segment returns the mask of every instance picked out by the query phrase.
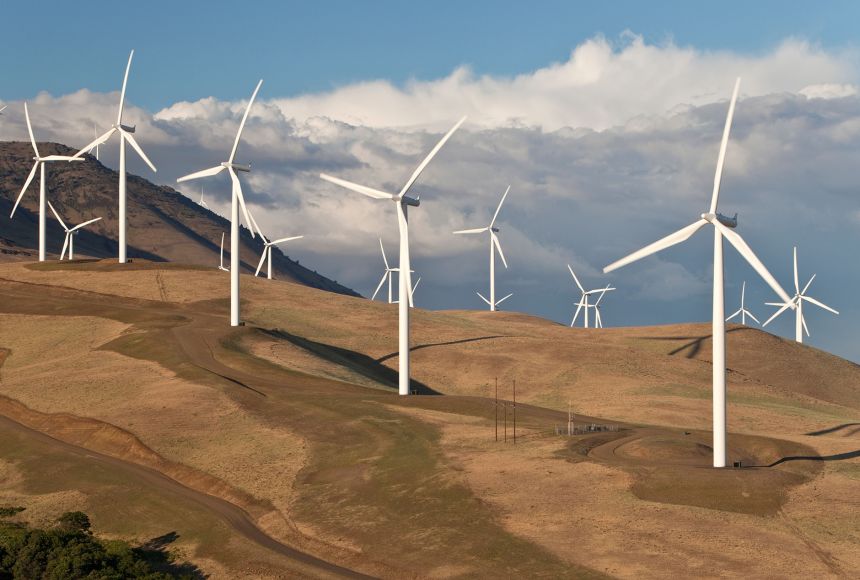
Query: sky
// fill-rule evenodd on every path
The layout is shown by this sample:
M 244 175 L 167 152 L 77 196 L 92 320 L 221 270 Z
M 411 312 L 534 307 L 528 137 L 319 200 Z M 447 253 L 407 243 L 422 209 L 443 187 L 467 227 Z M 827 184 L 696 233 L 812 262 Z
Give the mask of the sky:
M 285 253 L 368 296 L 383 273 L 377 238 L 383 238 L 390 261 L 397 258 L 397 226 L 393 208 L 320 181 L 322 171 L 379 188 L 398 189 L 443 133 L 464 114 L 469 117 L 414 185 L 423 202 L 410 215 L 414 267 L 422 280 L 415 303 L 426 308 L 482 308 L 475 291 L 487 292 L 488 240 L 453 236 L 452 230 L 485 226 L 507 185 L 512 187 L 497 224 L 509 269 L 497 264 L 497 293 L 515 293 L 503 307 L 568 323 L 579 297 L 566 266 L 570 263 L 588 289 L 611 283 L 619 289 L 605 299 L 601 313 L 607 326 L 710 320 L 712 241 L 708 229 L 681 245 L 604 276 L 604 265 L 694 221 L 707 208 L 728 100 L 737 75 L 743 79 L 723 179 L 719 211 L 739 215 L 738 231 L 790 294 L 793 290 L 791 252 L 798 245 L 801 285 L 815 272 L 810 294 L 841 312 L 838 317 L 810 306 L 805 312 L 815 346 L 860 362 L 859 309 L 853 299 L 860 277 L 854 250 L 860 242 L 860 61 L 854 36 L 860 4 L 831 2 L 806 11 L 801 3 L 727 2 L 708 7 L 686 2 L 542 3 L 440 2 L 409 7 L 401 2 L 230 3 L 43 3 L 36 21 L 25 2 L 4 6 L 4 22 L 37 21 L 39 26 L 4 26 L 0 53 L 8 55 L 0 70 L 0 100 L 10 106 L 0 119 L 0 140 L 26 138 L 21 102 L 28 100 L 37 138 L 81 147 L 91 138 L 93 122 L 105 127 L 112 122 L 129 49 L 135 49 L 124 122 L 138 125 L 137 139 L 160 170 L 155 175 L 131 154 L 129 170 L 155 182 L 175 186 L 176 177 L 213 165 L 226 157 L 248 97 L 260 77 L 265 80 L 239 148 L 238 160 L 254 163 L 244 188 L 258 222 L 270 236 L 306 235 Z M 773 293 L 726 244 L 726 312 L 737 310 L 741 283 L 747 280 L 747 306 L 762 322 L 772 311 Z M 218 177 L 205 182 L 207 204 L 226 216 L 230 186 Z M 793 316 L 782 316 L 767 329 L 793 337 Z M 117 152 L 109 144 L 101 160 L 115 168 Z M 201 185 L 185 183 L 179 189 L 197 200 Z

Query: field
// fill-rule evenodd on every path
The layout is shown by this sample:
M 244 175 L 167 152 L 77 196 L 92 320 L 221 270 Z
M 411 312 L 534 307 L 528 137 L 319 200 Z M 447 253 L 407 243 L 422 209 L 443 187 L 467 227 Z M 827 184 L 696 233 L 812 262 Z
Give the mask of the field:
M 0 416 L 0 472 L 4 502 L 29 508 L 18 517 L 41 523 L 70 508 L 88 511 L 98 532 L 142 543 L 171 533 L 170 548 L 213 578 L 366 575 L 385 577 L 664 577 L 668 576 L 849 577 L 860 565 L 860 367 L 836 357 L 750 328 L 728 327 L 730 460 L 742 460 L 744 469 L 711 470 L 709 324 L 594 330 L 573 329 L 513 312 L 413 312 L 413 373 L 421 397 L 396 396 L 396 306 L 325 292 L 289 282 L 242 278 L 244 328 L 227 326 L 228 278 L 222 271 L 136 261 L 124 268 L 110 261 L 0 265 Z M 600 423 L 614 430 L 572 436 L 556 435 L 557 426 L 566 430 L 569 406 L 577 425 Z M 495 415 L 507 411 L 507 442 L 495 441 Z M 517 442 L 513 444 L 512 383 L 517 380 Z M 505 407 L 497 408 L 493 396 L 496 377 Z

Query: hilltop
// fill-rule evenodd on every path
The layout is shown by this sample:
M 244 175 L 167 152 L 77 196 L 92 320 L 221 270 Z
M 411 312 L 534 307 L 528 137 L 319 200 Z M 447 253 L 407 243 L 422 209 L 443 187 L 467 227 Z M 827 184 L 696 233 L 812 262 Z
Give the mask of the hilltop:
M 221 234 L 226 233 L 225 262 L 229 261 L 229 237 L 230 225 L 228 220 L 190 200 L 173 188 L 157 185 L 130 173 L 127 178 L 127 212 L 129 257 L 207 266 L 217 265 L 219 261 Z M 76 256 L 115 257 L 117 252 L 117 190 L 118 174 L 87 154 L 85 162 L 49 164 L 47 196 L 68 225 L 101 216 L 102 220 L 82 230 L 75 241 Z M 39 179 L 38 174 L 23 199 L 14 220 L 6 220 L 0 234 L 0 260 L 31 259 L 37 254 L 37 232 Z M 32 146 L 26 142 L 0 142 L 0 216 L 8 216 L 32 166 Z M 332 292 L 357 295 L 354 291 L 290 259 L 278 247 L 272 251 L 274 276 Z M 263 248 L 259 237 L 252 239 L 248 230 L 241 227 L 241 259 L 244 272 L 254 272 Z M 63 232 L 53 215 L 48 213 L 48 254 L 59 255 L 63 242 Z M 77 151 L 58 143 L 39 143 L 41 154 L 74 155 Z

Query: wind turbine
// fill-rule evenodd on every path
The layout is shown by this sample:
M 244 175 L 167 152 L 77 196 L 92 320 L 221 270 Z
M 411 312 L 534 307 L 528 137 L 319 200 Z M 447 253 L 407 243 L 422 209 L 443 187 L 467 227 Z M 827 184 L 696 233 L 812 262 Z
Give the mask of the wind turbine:
M 201 185 L 200 197 L 198 202 L 198 206 L 199 205 L 205 209 L 209 210 L 210 209 L 208 205 L 204 200 L 203 197 L 204 195 L 203 186 Z
M 270 281 L 272 278 L 272 247 L 285 242 L 303 238 L 303 235 L 283 238 L 276 240 L 268 241 L 259 229 L 255 221 L 254 223 L 264 243 L 263 251 L 254 277 L 258 276 L 264 262 L 267 262 L 267 277 Z
M 500 303 L 512 296 L 512 292 L 497 302 L 495 298 L 495 252 L 497 251 L 506 269 L 508 267 L 498 239 L 497 234 L 500 230 L 494 226 L 502 205 L 505 201 L 506 197 L 510 190 L 510 186 L 508 186 L 502 197 L 500 202 L 490 223 L 487 227 L 465 230 L 455 231 L 454 234 L 463 234 L 467 235 L 474 234 L 489 233 L 490 256 L 490 295 L 489 300 L 478 292 L 476 293 L 483 301 L 489 305 L 489 310 L 494 312 Z
M 96 142 L 94 147 L 87 151 L 87 153 L 92 153 L 93 150 L 95 150 L 95 158 L 100 161 L 99 149 L 100 151 L 100 143 Z M 93 122 L 93 133 L 97 140 L 99 135 L 97 125 Z
M 713 467 L 726 467 L 726 393 L 725 328 L 723 266 L 723 237 L 725 237 L 777 294 L 787 302 L 791 299 L 745 242 L 733 229 L 737 226 L 737 216 L 730 218 L 717 213 L 717 209 L 721 178 L 734 110 L 740 84 L 740 77 L 735 84 L 726 120 L 717 162 L 710 206 L 707 213 L 703 213 L 696 222 L 649 245 L 605 267 L 603 271 L 607 273 L 625 265 L 687 240 L 697 231 L 707 224 L 714 226 L 714 259 L 712 331 L 713 349 Z
M 608 285 L 600 293 L 597 300 L 593 306 L 595 313 L 595 328 L 603 328 L 602 318 L 601 316 L 600 305 L 607 291 L 616 290 Z
M 118 245 L 118 263 L 127 263 L 126 221 L 126 141 L 130 144 L 145 163 L 151 168 L 153 172 L 157 172 L 156 168 L 143 151 L 134 137 L 135 127 L 122 125 L 122 119 L 127 82 L 134 51 L 133 49 L 130 53 L 123 81 L 117 117 L 116 121 L 107 132 L 97 138 L 75 154 L 76 158 L 106 142 L 112 137 L 114 133 L 119 132 L 120 136 L 119 178 Z
M 419 207 L 419 197 L 413 198 L 405 195 L 432 159 L 467 117 L 463 117 L 448 131 L 414 171 L 398 194 L 393 194 L 357 184 L 325 174 L 319 174 L 322 179 L 372 198 L 395 202 L 400 237 L 399 296 L 411 296 L 411 273 L 409 251 L 408 216 L 407 212 L 409 206 Z M 409 301 L 399 300 L 399 395 L 406 395 L 410 394 L 409 351 Z
M 103 219 L 100 217 L 89 220 L 71 228 L 68 228 L 60 217 L 58 213 L 49 201 L 48 205 L 58 221 L 65 231 L 65 239 L 61 253 L 60 260 L 63 260 L 68 247 L 69 252 L 69 260 L 74 260 L 74 237 L 81 228 Z
M 73 157 L 61 155 L 50 155 L 42 157 L 39 152 L 33 132 L 28 110 L 28 106 L 25 101 L 24 107 L 27 126 L 32 146 L 35 153 L 34 164 L 16 201 L 9 218 L 13 217 L 22 198 L 35 176 L 37 168 L 40 172 L 39 212 L 38 243 L 39 261 L 44 262 L 46 257 L 46 163 L 56 161 L 79 161 L 80 159 Z
M 795 328 L 796 342 L 803 343 L 803 330 L 810 336 L 803 314 L 803 302 L 805 301 L 838 315 L 838 311 L 805 294 L 816 276 L 814 273 L 802 290 L 799 288 L 799 280 L 797 260 L 797 248 L 794 247 L 793 257 L 794 269 L 794 277 L 795 293 L 790 302 L 778 303 L 767 302 L 768 305 L 781 307 L 761 326 L 766 326 L 773 320 L 789 308 L 794 307 L 796 319 Z
M 385 267 L 384 273 L 377 287 L 372 296 L 371 300 L 374 300 L 382 287 L 387 282 L 388 284 L 388 304 L 393 303 L 392 282 L 393 272 L 398 272 L 400 268 L 391 268 L 387 260 L 381 238 L 379 238 L 379 244 Z
M 262 78 L 258 83 L 249 101 L 244 113 L 229 156 L 227 160 L 214 167 L 196 172 L 179 178 L 177 182 L 182 182 L 216 175 L 227 169 L 232 182 L 231 233 L 230 264 L 231 282 L 231 326 L 240 326 L 240 287 L 239 283 L 240 265 L 240 229 L 239 210 L 240 206 L 252 238 L 255 238 L 254 222 L 248 211 L 246 206 L 237 172 L 250 172 L 250 165 L 242 165 L 234 162 L 243 129 L 254 101 L 263 82 Z
M 759 320 L 748 310 L 745 307 L 745 280 L 742 285 L 742 289 L 740 307 L 737 311 L 727 318 L 725 321 L 728 322 L 734 318 L 739 315 L 741 316 L 741 323 L 746 326 L 746 316 L 748 316 L 754 320 L 757 324 L 761 324 Z
M 599 313 L 597 309 L 597 305 L 607 291 L 613 291 L 616 289 L 608 285 L 604 288 L 586 291 L 578 279 L 569 263 L 568 266 L 569 271 L 572 276 L 574 281 L 581 292 L 581 297 L 570 325 L 573 328 L 580 312 L 584 307 L 584 328 L 589 328 L 589 308 L 595 308 L 595 320 L 597 328 L 602 327 L 602 323 L 600 320 Z M 596 304 L 589 304 L 589 297 L 595 294 L 599 294 Z
M 220 252 L 220 262 L 219 269 L 223 271 L 229 272 L 230 270 L 224 266 L 223 253 L 224 255 L 224 240 L 225 234 L 222 232 Z

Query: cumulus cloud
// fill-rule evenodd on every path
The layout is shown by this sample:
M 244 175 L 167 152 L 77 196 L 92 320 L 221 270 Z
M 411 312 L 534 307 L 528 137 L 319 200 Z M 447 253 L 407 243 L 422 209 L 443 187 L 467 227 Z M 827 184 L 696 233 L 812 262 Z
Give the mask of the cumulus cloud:
M 355 84 L 324 93 L 281 98 L 266 96 L 265 85 L 246 127 L 237 160 L 254 163 L 252 173 L 241 176 L 261 227 L 273 235 L 307 234 L 305 240 L 289 248 L 290 255 L 361 292 L 371 293 L 382 272 L 377 237 L 382 237 L 391 258 L 396 257 L 397 227 L 393 204 L 367 199 L 318 179 L 322 171 L 382 189 L 397 190 L 446 129 L 464 112 L 471 118 L 438 155 L 413 188 L 423 203 L 410 213 L 415 268 L 423 279 L 416 298 L 419 305 L 436 308 L 482 307 L 474 290 L 486 291 L 488 250 L 486 240 L 452 236 L 452 230 L 485 225 L 507 184 L 512 190 L 497 222 L 510 270 L 497 267 L 499 293 L 516 292 L 504 306 L 567 321 L 577 295 L 565 265 L 571 262 L 585 285 L 596 287 L 611 280 L 620 289 L 605 300 L 604 317 L 608 322 L 646 323 L 709 319 L 712 239 L 704 230 L 686 244 L 604 277 L 603 265 L 694 221 L 707 207 L 728 97 L 736 75 L 744 77 L 724 176 L 720 210 L 727 214 L 740 213 L 740 232 L 786 287 L 790 281 L 790 246 L 800 244 L 806 267 L 819 273 L 821 299 L 836 306 L 849 302 L 860 275 L 844 265 L 853 263 L 852 248 L 857 245 L 860 133 L 860 101 L 855 55 L 831 52 L 791 39 L 767 54 L 751 55 L 703 51 L 672 45 L 650 45 L 633 35 L 616 42 L 597 37 L 573 49 L 569 59 L 514 78 L 487 77 L 460 68 L 445 78 L 396 86 L 383 80 Z M 130 170 L 174 187 L 176 177 L 225 160 L 246 103 L 207 98 L 192 102 L 179 102 L 153 114 L 129 105 L 125 122 L 138 125 L 138 140 L 160 169 L 156 176 L 130 154 Z M 81 146 L 91 137 L 93 121 L 103 128 L 113 121 L 118 93 L 100 94 L 84 90 L 65 96 L 37 95 L 31 109 L 37 138 Z M 727 297 L 746 278 L 749 298 L 771 300 L 770 292 L 727 245 L 726 256 Z M 205 181 L 207 204 L 226 215 L 229 198 L 228 181 L 216 178 Z M 3 118 L 3 135 L 24 140 L 27 134 L 19 104 L 13 102 Z M 829 342 L 824 332 L 819 344 L 860 360 L 860 343 Z M 116 166 L 116 145 L 108 145 L 101 156 L 106 165 Z M 200 184 L 182 184 L 182 190 L 197 200 Z M 811 330 L 833 321 L 809 319 Z

